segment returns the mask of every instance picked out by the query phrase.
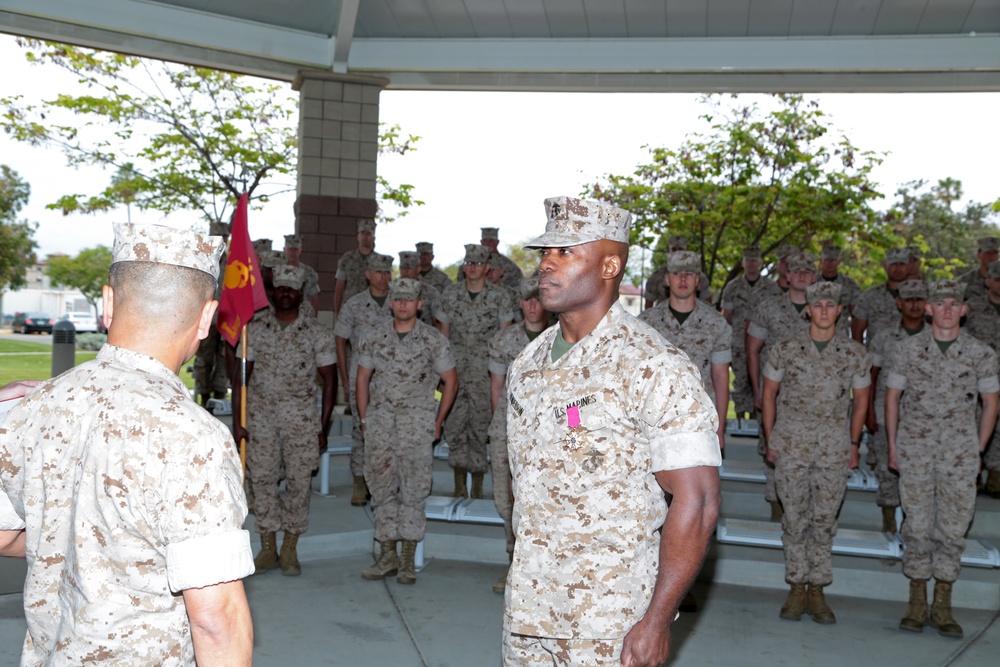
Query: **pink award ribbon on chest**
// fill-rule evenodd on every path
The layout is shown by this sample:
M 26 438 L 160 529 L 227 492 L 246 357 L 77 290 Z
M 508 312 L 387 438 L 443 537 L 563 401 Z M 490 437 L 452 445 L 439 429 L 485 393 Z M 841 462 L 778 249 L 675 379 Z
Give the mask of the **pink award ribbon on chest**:
M 579 406 L 573 406 L 568 408 L 567 409 L 567 424 L 570 429 L 575 429 L 581 425 Z

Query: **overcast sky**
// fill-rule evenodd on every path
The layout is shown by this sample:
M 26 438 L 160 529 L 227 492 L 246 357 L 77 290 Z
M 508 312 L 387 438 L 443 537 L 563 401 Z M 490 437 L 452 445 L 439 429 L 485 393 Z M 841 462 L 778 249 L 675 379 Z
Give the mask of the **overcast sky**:
M 422 137 L 415 152 L 381 161 L 380 172 L 392 182 L 414 184 L 416 197 L 427 202 L 403 220 L 378 230 L 376 248 L 391 255 L 424 240 L 434 242 L 439 265 L 459 260 L 465 243 L 478 242 L 480 226 L 499 226 L 502 246 L 523 241 L 539 233 L 544 225 L 543 198 L 578 194 L 584 185 L 607 173 L 629 173 L 648 156 L 643 145 L 677 147 L 689 133 L 709 128 L 698 116 L 707 110 L 693 94 L 608 94 L 421 92 L 387 91 L 382 94 L 379 119 Z M 875 207 L 888 208 L 898 185 L 921 178 L 932 183 L 948 177 L 962 181 L 966 200 L 990 202 L 1000 198 L 996 164 L 1000 156 L 1000 93 L 965 93 L 961 94 L 843 94 L 814 96 L 837 130 L 862 149 L 889 153 L 874 175 L 886 197 Z M 73 254 L 85 247 L 111 243 L 111 221 L 126 219 L 124 209 L 112 214 L 63 216 L 44 207 L 68 192 L 93 194 L 104 187 L 112 173 L 98 168 L 70 169 L 59 150 L 25 146 L 0 135 L 0 162 L 18 171 L 32 186 L 32 198 L 22 216 L 40 224 L 36 235 L 41 255 L 58 252 Z M 56 95 L 70 80 L 60 72 L 27 65 L 12 37 L 0 35 L 0 62 L 4 63 L 0 97 L 18 93 L 37 99 Z M 271 236 L 280 249 L 283 234 L 294 232 L 293 194 L 275 198 L 264 211 L 250 213 L 249 223 L 252 237 Z M 159 214 L 132 212 L 132 218 L 180 226 L 201 225 L 196 214 L 178 214 L 165 221 Z

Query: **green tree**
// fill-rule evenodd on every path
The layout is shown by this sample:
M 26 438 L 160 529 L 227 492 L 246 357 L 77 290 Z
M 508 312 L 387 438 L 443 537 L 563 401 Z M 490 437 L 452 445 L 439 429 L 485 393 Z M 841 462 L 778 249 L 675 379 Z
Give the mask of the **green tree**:
M 924 265 L 930 278 L 950 277 L 976 266 L 977 241 L 980 237 L 997 235 L 997 216 L 988 203 L 969 202 L 958 211 L 955 205 L 963 199 L 962 182 L 947 178 L 930 187 L 926 181 L 914 181 L 903 185 L 896 192 L 897 201 L 887 215 L 886 220 L 906 244 L 920 247 L 924 256 Z
M 678 148 L 649 148 L 651 162 L 638 166 L 631 175 L 607 175 L 585 189 L 585 195 L 610 201 L 631 211 L 635 217 L 631 243 L 655 251 L 658 238 L 679 233 L 689 239 L 689 249 L 702 253 L 702 267 L 719 295 L 723 286 L 740 274 L 742 248 L 757 243 L 767 257 L 785 242 L 817 250 L 821 239 L 831 238 L 844 246 L 856 242 L 884 247 L 892 243 L 883 220 L 870 208 L 871 201 L 881 196 L 870 179 L 871 170 L 882 160 L 877 154 L 859 150 L 845 137 L 828 138 L 830 126 L 818 105 L 799 95 L 774 95 L 775 108 L 766 113 L 756 104 L 743 105 L 734 95 L 728 107 L 718 95 L 703 98 L 710 110 L 702 116 L 709 129 L 691 135 Z M 663 262 L 662 250 L 653 260 Z
M 206 221 L 225 221 L 243 191 L 260 204 L 276 194 L 292 190 L 296 167 L 298 100 L 288 85 L 270 83 L 237 74 L 34 40 L 20 39 L 30 63 L 60 67 L 72 73 L 87 90 L 82 94 L 63 93 L 40 103 L 28 103 L 19 96 L 0 99 L 0 125 L 12 138 L 32 144 L 54 144 L 62 149 L 70 165 L 111 167 L 117 173 L 100 193 L 64 195 L 48 206 L 64 213 L 105 211 L 123 204 L 166 214 L 179 210 L 199 211 Z M 377 176 L 377 192 L 381 219 L 387 222 L 405 215 L 408 208 L 424 203 L 414 197 L 412 184 L 394 185 Z M 380 128 L 379 149 L 382 155 L 404 154 L 414 149 L 419 137 L 402 133 L 396 125 Z
M 30 187 L 17 172 L 6 165 L 0 165 L 0 293 L 6 289 L 16 289 L 25 286 L 25 275 L 27 268 L 34 264 L 36 260 L 35 250 L 37 246 L 33 236 L 36 226 L 28 221 L 18 219 L 18 215 L 30 198 Z
M 508 246 L 506 254 L 521 270 L 526 277 L 531 275 L 537 270 L 540 258 L 537 250 L 531 249 L 525 249 L 523 245 L 534 239 L 535 237 L 525 239 L 519 243 Z
M 102 295 L 102 288 L 107 282 L 112 259 L 112 250 L 102 244 L 91 248 L 82 249 L 74 258 L 64 255 L 50 255 L 47 259 L 46 273 L 54 284 L 79 290 L 96 312 L 100 312 L 97 305 Z

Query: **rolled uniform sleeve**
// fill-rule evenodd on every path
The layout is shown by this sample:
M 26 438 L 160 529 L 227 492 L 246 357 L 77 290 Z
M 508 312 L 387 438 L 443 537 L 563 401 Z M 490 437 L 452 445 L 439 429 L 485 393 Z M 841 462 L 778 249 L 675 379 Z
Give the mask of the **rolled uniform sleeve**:
M 747 334 L 764 341 L 767 341 L 768 331 L 764 323 L 763 313 L 759 305 L 755 310 L 750 322 Z
M 433 360 L 433 368 L 434 372 L 440 375 L 455 368 L 456 364 L 449 341 L 442 335 L 438 334 L 435 338 L 437 343 Z
M 192 588 L 199 588 L 240 579 L 253 573 L 254 569 L 249 534 L 243 527 L 247 512 L 238 458 L 233 449 L 228 432 L 221 423 L 216 431 L 206 436 L 179 429 L 173 433 L 173 443 L 186 445 L 171 449 L 171 462 L 165 462 L 162 474 L 159 522 L 161 538 L 166 545 L 167 582 L 172 592 L 177 592 Z M 189 465 L 200 460 L 221 462 L 215 465 Z
M 667 471 L 702 466 L 718 466 L 722 464 L 717 435 L 718 420 L 717 411 L 702 385 L 696 368 L 679 352 L 666 352 L 640 364 L 632 379 L 633 386 L 641 386 L 647 389 L 641 398 L 639 414 L 644 435 L 648 439 L 653 472 Z
M 509 295 L 503 290 L 498 301 L 498 326 L 513 320 L 514 316 L 513 307 Z
M 9 531 L 23 530 L 26 526 L 24 519 L 16 511 L 3 486 L 3 482 L 0 480 L 0 530 L 11 530 Z
M 887 370 L 883 372 L 885 376 L 885 387 L 904 391 L 907 387 L 908 383 L 907 378 L 904 372 L 906 361 L 899 352 L 901 346 L 897 345 L 893 353 L 889 356 L 888 361 L 889 365 Z
M 321 331 L 321 334 L 317 338 L 314 349 L 314 353 L 315 365 L 320 368 L 337 364 L 335 341 L 333 336 L 327 331 Z
M 726 323 L 719 331 L 714 341 L 713 347 L 709 358 L 711 364 L 730 364 L 732 361 L 732 327 Z
M 867 387 L 871 385 L 871 369 L 872 365 L 871 356 L 866 352 L 859 357 L 859 365 L 852 377 L 851 382 L 852 389 L 859 389 Z
M 491 374 L 505 376 L 508 369 L 508 364 L 504 363 L 503 356 L 500 346 L 500 339 L 505 330 L 502 330 L 497 332 L 492 336 L 488 346 L 488 369 Z

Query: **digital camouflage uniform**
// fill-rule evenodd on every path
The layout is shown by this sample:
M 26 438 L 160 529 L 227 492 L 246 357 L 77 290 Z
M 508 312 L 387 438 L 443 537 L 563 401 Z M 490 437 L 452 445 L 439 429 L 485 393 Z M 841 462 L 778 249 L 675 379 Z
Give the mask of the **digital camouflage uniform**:
M 800 332 L 808 330 L 809 325 L 803 314 L 798 311 L 787 294 L 766 298 L 760 301 L 751 319 L 747 334 L 765 341 L 759 355 L 760 381 L 762 385 L 769 351 L 774 346 Z M 771 503 L 778 501 L 778 496 L 775 487 L 775 469 L 765 464 L 765 500 Z M 758 452 L 762 457 L 766 452 L 766 444 L 762 436 L 758 441 Z
M 368 267 L 368 259 L 371 255 L 363 255 L 356 249 L 344 254 L 338 262 L 335 279 L 345 281 L 342 303 L 342 308 L 351 298 L 360 293 L 367 291 L 369 284 L 364 272 Z
M 899 491 L 899 476 L 889 469 L 889 460 L 888 442 L 885 430 L 885 409 L 886 379 L 889 370 L 887 366 L 893 350 L 898 342 L 911 336 L 898 322 L 895 327 L 880 331 L 872 341 L 869 347 L 872 358 L 872 365 L 881 369 L 875 386 L 874 408 L 876 420 L 879 427 L 876 433 L 870 435 L 868 443 L 873 458 L 868 463 L 873 463 L 878 486 L 876 497 L 877 505 L 881 507 L 896 507 L 900 506 Z
M 597 647 L 613 646 L 616 653 L 600 664 L 616 664 L 623 637 L 647 612 L 659 566 L 659 531 L 668 513 L 664 495 L 654 476 L 654 472 L 720 464 L 717 414 L 686 356 L 647 325 L 628 315 L 616 301 L 594 330 L 553 363 L 550 352 L 559 327 L 551 327 L 532 342 L 510 366 L 507 385 L 509 451 L 514 490 L 513 522 L 517 540 L 505 596 L 505 632 L 504 659 L 515 664 L 532 664 L 523 655 L 538 638 L 602 640 Z M 579 426 L 570 429 L 570 417 L 578 417 Z
M 23 590 L 27 629 L 21 665 L 80 665 L 84 664 L 194 666 L 191 630 L 181 591 L 240 579 L 253 573 L 253 557 L 243 524 L 247 514 L 238 454 L 226 427 L 192 401 L 182 381 L 170 369 L 149 356 L 106 344 L 95 358 L 40 386 L 11 410 L 0 432 L 0 530 L 26 529 L 28 573 Z
M 390 302 L 387 295 L 381 307 L 367 288 L 344 303 L 333 330 L 334 335 L 349 340 L 352 349 L 386 322 L 392 320 L 392 313 L 390 309 Z M 353 419 L 352 432 L 352 444 L 350 458 L 350 469 L 354 477 L 362 477 L 364 469 L 364 440 L 361 433 L 360 424 L 357 419 Z M 352 353 L 348 359 L 349 392 L 352 415 L 357 415 L 356 393 L 357 369 L 357 356 Z
M 423 284 L 427 284 L 436 288 L 442 295 L 446 288 L 453 284 L 452 280 L 448 276 L 448 275 L 436 267 L 432 267 L 429 271 L 419 273 L 419 279 Z
M 990 302 L 987 294 L 967 301 L 969 308 L 966 318 L 966 329 L 971 335 L 990 346 L 996 352 L 1000 351 L 1000 312 L 995 305 Z M 993 438 L 986 452 L 984 463 L 985 468 L 990 471 L 1000 471 L 1000 419 L 994 433 Z
M 837 530 L 837 514 L 846 492 L 851 444 L 847 415 L 851 400 L 851 391 L 870 386 L 871 360 L 863 346 L 837 332 L 820 353 L 806 330 L 771 347 L 763 373 L 766 378 L 780 383 L 776 407 L 776 418 L 769 445 L 776 455 L 775 466 L 776 489 L 784 509 L 782 523 L 787 583 L 827 586 L 832 580 L 832 542 Z
M 968 272 L 962 274 L 955 279 L 966 285 L 965 296 L 967 303 L 975 299 L 986 296 L 988 290 L 985 284 L 985 279 L 979 272 L 979 266 Z
M 732 311 L 732 371 L 734 376 L 731 396 L 736 413 L 754 413 L 753 398 L 747 367 L 746 346 L 746 323 L 751 320 L 755 310 L 760 301 L 769 297 L 781 296 L 782 292 L 775 282 L 763 277 L 759 278 L 752 286 L 744 274 L 729 283 L 723 290 L 721 305 L 722 310 Z
M 909 579 L 954 582 L 958 575 L 967 532 L 975 511 L 976 490 L 974 482 L 980 466 L 978 426 L 976 408 L 978 395 L 1000 391 L 997 375 L 997 355 L 989 346 L 964 332 L 942 353 L 932 335 L 932 329 L 928 326 L 924 331 L 899 342 L 890 357 L 886 386 L 901 390 L 899 425 L 896 440 L 901 502 L 906 515 L 900 532 L 906 546 L 903 556 L 903 572 Z
M 434 394 L 440 375 L 456 367 L 448 340 L 434 328 L 418 321 L 413 330 L 400 340 L 391 320 L 380 325 L 361 341 L 357 356 L 359 365 L 374 371 L 369 384 L 370 400 L 365 416 L 366 426 L 364 475 L 371 495 L 375 521 L 375 539 L 381 542 L 400 540 L 418 542 L 423 540 L 426 525 L 425 502 L 431 490 L 435 417 L 437 412 Z
M 487 347 L 490 339 L 499 326 L 512 320 L 512 307 L 508 293 L 502 287 L 486 282 L 483 289 L 474 299 L 470 298 L 465 282 L 452 284 L 443 294 L 439 319 L 450 326 L 450 339 L 459 379 L 458 394 L 447 421 L 447 434 L 449 446 L 449 465 L 475 473 L 483 473 L 487 470 L 486 451 L 486 439 L 491 417 L 490 400 L 490 384 Z
M 699 370 L 703 386 L 714 403 L 715 397 L 711 368 L 713 364 L 729 364 L 731 360 L 731 348 L 732 328 L 721 314 L 703 301 L 695 300 L 695 308 L 681 324 L 669 309 L 669 302 L 665 302 L 653 308 L 643 311 L 639 319 L 653 327 L 657 331 L 668 341 L 682 350 Z M 724 415 L 729 406 L 716 406 Z
M 420 293 L 420 300 L 424 303 L 419 314 L 419 319 L 426 324 L 434 327 L 434 319 L 436 318 L 441 306 L 441 293 L 433 286 L 427 283 L 422 283 Z
M 336 356 L 333 337 L 317 320 L 301 313 L 293 322 L 284 327 L 277 319 L 273 307 L 257 312 L 248 325 L 248 360 L 254 364 L 247 390 L 247 408 L 249 441 L 247 449 L 248 465 L 255 494 L 255 526 L 258 533 L 275 533 L 280 531 L 297 535 L 307 532 L 312 472 L 319 464 L 320 415 L 317 409 L 317 368 L 336 365 Z M 278 497 L 279 476 L 283 465 L 287 492 L 281 501 Z
M 488 432 L 493 494 L 497 510 L 504 522 L 507 552 L 513 555 L 514 543 L 514 536 L 512 524 L 512 502 L 510 490 L 510 471 L 506 425 L 507 415 L 506 384 L 493 414 Z M 509 365 L 530 342 L 523 325 L 514 325 L 496 332 L 490 340 L 488 348 L 488 369 L 491 374 L 506 377 Z
M 880 330 L 892 328 L 899 321 L 899 311 L 896 304 L 898 290 L 894 291 L 889 289 L 887 283 L 882 283 L 865 291 L 858 297 L 853 314 L 854 318 L 867 321 L 866 345 L 870 346 L 871 342 Z

